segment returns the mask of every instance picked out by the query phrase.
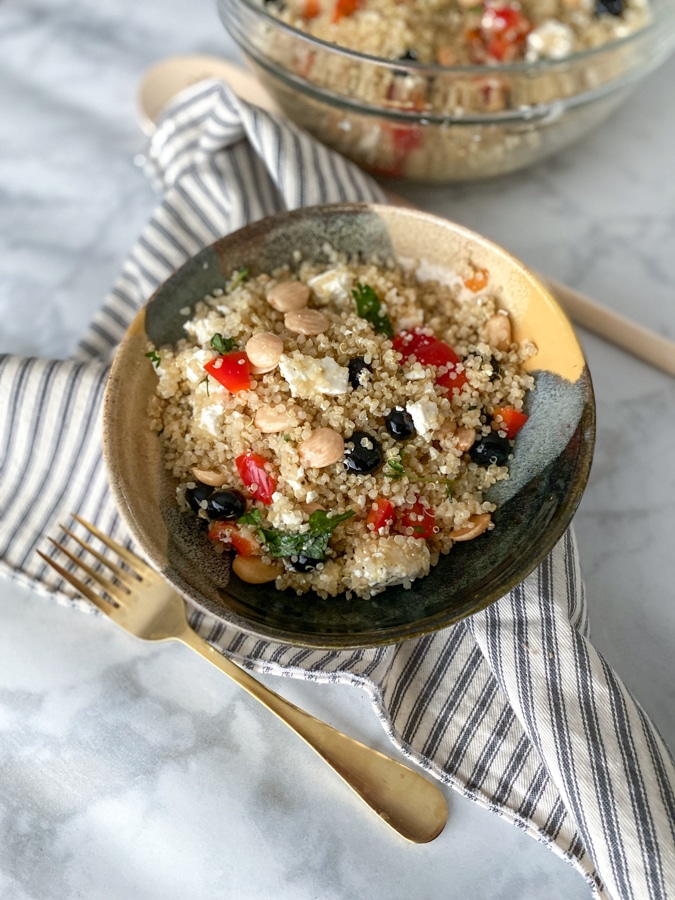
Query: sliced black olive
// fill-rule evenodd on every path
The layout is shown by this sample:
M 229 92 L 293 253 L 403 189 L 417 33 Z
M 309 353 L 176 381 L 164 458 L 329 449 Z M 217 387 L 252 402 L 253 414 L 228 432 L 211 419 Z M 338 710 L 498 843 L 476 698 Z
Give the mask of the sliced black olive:
M 490 377 L 490 381 L 496 380 L 500 376 L 501 372 L 501 367 L 499 362 L 493 355 L 490 359 L 490 365 L 492 369 L 492 374 Z
M 344 466 L 348 471 L 358 474 L 369 474 L 380 468 L 383 462 L 383 454 L 379 441 L 372 435 L 363 431 L 356 431 L 345 441 Z
M 619 16 L 623 13 L 625 4 L 623 0 L 596 0 L 595 11 L 596 15 L 609 14 L 615 16 Z
M 216 521 L 237 519 L 245 513 L 246 509 L 246 501 L 242 494 L 235 490 L 217 490 L 210 497 L 208 501 L 207 512 L 209 519 Z
M 285 561 L 287 568 L 294 572 L 302 573 L 314 570 L 322 560 L 309 557 L 305 553 L 301 553 L 296 556 L 286 558 Z
M 372 367 L 366 363 L 364 357 L 360 356 L 357 356 L 349 360 L 348 366 L 349 374 L 349 382 L 352 388 L 356 389 L 363 386 L 364 382 L 363 381 L 364 371 L 372 372 Z
M 214 490 L 213 487 L 197 482 L 194 488 L 187 488 L 185 494 L 186 501 L 190 507 L 195 513 L 199 513 L 202 508 L 202 502 L 209 499 Z
M 481 466 L 487 467 L 492 464 L 501 465 L 505 464 L 510 454 L 511 450 L 510 442 L 506 438 L 501 436 L 494 432 L 492 432 L 487 435 L 482 437 L 473 444 L 469 451 L 472 461 Z
M 397 440 L 406 441 L 414 437 L 417 433 L 411 414 L 401 407 L 396 407 L 387 414 L 385 421 L 385 426 L 389 434 Z

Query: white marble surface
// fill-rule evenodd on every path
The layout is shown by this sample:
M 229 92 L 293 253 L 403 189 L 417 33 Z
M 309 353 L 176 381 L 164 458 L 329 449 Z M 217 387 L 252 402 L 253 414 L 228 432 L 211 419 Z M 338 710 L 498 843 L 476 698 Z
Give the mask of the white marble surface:
M 375 819 L 300 741 L 196 656 L 179 646 L 151 647 L 133 641 L 104 621 L 62 609 L 30 591 L 0 580 L 0 900 L 159 900 L 217 898 L 324 900 L 360 898 L 507 898 L 511 900 L 581 900 L 591 895 L 582 878 L 545 848 L 448 789 L 450 819 L 442 836 L 427 847 L 410 846 Z M 206 52 L 238 58 L 209 0 L 139 3 L 128 0 L 3 0 L 0 17 L 0 351 L 66 356 L 111 283 L 156 200 L 134 160 L 144 145 L 134 117 L 134 90 L 144 68 L 168 54 Z M 447 215 L 498 240 L 529 263 L 675 339 L 675 124 L 675 59 L 641 86 L 631 102 L 598 132 L 558 157 L 524 173 L 487 184 L 442 188 L 399 187 L 399 191 L 428 210 Z M 673 537 L 675 522 L 675 382 L 593 336 L 581 333 L 597 391 L 599 429 L 594 469 L 576 521 L 595 642 L 647 710 L 671 747 L 675 746 Z M 390 748 L 365 696 L 353 688 L 268 680 L 278 689 L 333 724 L 389 752 Z

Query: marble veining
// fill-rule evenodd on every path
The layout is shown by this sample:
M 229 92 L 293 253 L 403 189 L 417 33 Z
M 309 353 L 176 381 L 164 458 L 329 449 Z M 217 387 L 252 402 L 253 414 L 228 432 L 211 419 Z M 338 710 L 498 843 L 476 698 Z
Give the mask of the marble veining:
M 60 608 L 31 591 L 0 580 L 0 900 L 159 900 L 217 898 L 324 900 L 473 898 L 489 900 L 581 900 L 591 893 L 579 876 L 550 851 L 448 789 L 450 816 L 445 832 L 429 846 L 413 847 L 385 828 L 298 739 L 203 661 L 179 646 L 151 647 L 132 640 L 100 618 Z M 164 56 L 182 53 L 238 54 L 220 25 L 213 0 L 143 4 L 123 0 L 86 4 L 73 0 L 3 0 L 0 17 L 0 352 L 68 356 L 158 199 L 134 160 L 145 146 L 133 111 L 136 85 L 144 69 Z M 675 340 L 675 181 L 672 177 L 675 58 L 638 88 L 630 102 L 584 141 L 529 171 L 488 183 L 440 188 L 395 185 L 409 200 L 490 236 L 530 264 Z M 594 642 L 649 713 L 671 747 L 675 746 L 675 708 L 671 661 L 675 653 L 675 603 L 671 563 L 675 522 L 675 382 L 606 343 L 581 332 L 598 398 L 598 440 L 594 467 L 576 522 Z M 393 752 L 365 694 L 352 688 L 268 679 L 268 684 L 337 726 L 388 752 Z

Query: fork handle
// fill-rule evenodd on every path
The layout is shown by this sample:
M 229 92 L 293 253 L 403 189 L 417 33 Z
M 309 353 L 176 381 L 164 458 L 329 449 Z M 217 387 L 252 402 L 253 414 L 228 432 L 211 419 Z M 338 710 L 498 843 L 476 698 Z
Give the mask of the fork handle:
M 417 843 L 429 842 L 439 835 L 447 821 L 447 805 L 444 795 L 437 786 L 406 766 L 346 735 L 312 716 L 268 688 L 215 649 L 191 628 L 177 639 L 195 650 L 232 679 L 271 711 L 297 734 L 389 825 L 410 841 Z

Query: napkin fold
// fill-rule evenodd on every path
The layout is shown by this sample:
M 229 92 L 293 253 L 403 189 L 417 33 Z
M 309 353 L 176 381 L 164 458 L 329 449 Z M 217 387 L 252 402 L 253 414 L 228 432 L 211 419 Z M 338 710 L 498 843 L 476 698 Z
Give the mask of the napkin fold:
M 248 668 L 272 674 L 356 685 L 368 691 L 384 728 L 397 747 L 429 773 L 519 827 L 574 865 L 598 897 L 660 900 L 675 895 L 675 770 L 669 753 L 653 724 L 588 640 L 586 606 L 572 530 L 568 531 L 547 559 L 525 581 L 487 609 L 441 632 L 392 646 L 351 651 L 318 651 L 258 640 L 188 605 L 191 625 L 212 644 Z M 224 83 L 209 80 L 184 91 L 163 117 L 147 151 L 146 170 L 164 197 L 125 263 L 116 284 L 70 360 L 62 361 L 1 356 L 0 364 L 0 571 L 67 604 L 92 611 L 34 552 L 48 533 L 56 534 L 74 510 L 128 547 L 133 545 L 110 496 L 101 455 L 101 406 L 110 358 L 135 313 L 158 285 L 189 256 L 228 232 L 283 209 L 344 200 L 387 201 L 382 191 L 369 177 L 286 122 L 239 100 Z

